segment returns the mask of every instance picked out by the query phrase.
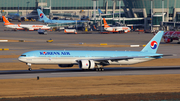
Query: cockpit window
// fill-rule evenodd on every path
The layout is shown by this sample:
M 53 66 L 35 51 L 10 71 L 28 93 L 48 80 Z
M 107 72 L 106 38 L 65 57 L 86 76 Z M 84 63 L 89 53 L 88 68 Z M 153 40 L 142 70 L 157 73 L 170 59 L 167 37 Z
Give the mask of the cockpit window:
M 26 57 L 26 55 L 22 55 L 20 56 Z

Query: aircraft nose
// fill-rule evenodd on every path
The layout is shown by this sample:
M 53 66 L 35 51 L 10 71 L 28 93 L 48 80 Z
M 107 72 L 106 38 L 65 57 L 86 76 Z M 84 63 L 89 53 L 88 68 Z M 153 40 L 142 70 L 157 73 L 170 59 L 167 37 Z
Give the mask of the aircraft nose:
M 25 62 L 25 58 L 23 57 L 19 57 L 18 60 L 22 62 Z

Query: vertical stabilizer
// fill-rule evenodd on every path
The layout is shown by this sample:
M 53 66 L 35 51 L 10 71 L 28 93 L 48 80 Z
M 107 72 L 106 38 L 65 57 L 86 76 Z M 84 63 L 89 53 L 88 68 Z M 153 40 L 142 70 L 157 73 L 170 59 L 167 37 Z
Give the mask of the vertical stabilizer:
M 99 8 L 98 10 L 99 14 L 103 14 L 103 13 Z
M 149 42 L 141 51 L 142 52 L 156 53 L 160 43 L 162 37 L 164 33 L 164 31 L 159 31 Z
M 3 16 L 2 16 L 4 24 L 5 25 L 15 25 L 11 23 L 5 18 L 7 17 Z
M 38 14 L 40 21 L 48 22 L 47 21 L 49 20 L 43 12 L 39 9 L 37 9 Z
M 104 26 L 104 28 L 110 27 L 107 23 L 105 19 L 106 18 L 103 18 Z

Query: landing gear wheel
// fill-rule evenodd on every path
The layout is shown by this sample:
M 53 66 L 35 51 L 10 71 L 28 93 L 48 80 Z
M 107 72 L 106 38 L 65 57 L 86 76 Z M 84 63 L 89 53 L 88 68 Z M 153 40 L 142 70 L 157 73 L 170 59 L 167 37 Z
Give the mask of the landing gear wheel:
M 33 69 L 29 68 L 27 69 L 30 71 Z
M 104 71 L 104 68 L 96 68 L 96 71 Z
M 32 70 L 31 67 L 31 63 L 29 63 L 25 64 L 29 66 L 28 70 L 31 71 Z

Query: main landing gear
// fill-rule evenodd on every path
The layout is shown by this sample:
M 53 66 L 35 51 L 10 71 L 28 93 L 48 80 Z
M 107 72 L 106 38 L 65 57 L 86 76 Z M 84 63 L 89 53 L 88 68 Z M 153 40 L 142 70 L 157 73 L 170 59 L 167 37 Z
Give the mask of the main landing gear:
M 29 66 L 28 70 L 31 71 L 32 70 L 31 65 L 31 63 L 27 63 L 28 67 Z
M 102 65 L 97 65 L 97 68 L 94 69 L 97 71 L 104 71 L 104 69 Z
M 99 71 L 104 71 L 104 68 L 97 68 L 94 70 Z

